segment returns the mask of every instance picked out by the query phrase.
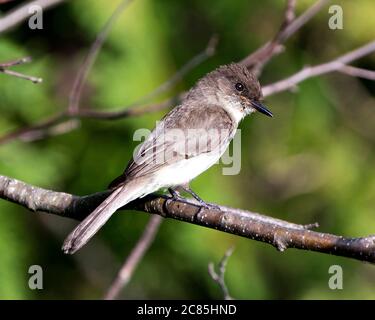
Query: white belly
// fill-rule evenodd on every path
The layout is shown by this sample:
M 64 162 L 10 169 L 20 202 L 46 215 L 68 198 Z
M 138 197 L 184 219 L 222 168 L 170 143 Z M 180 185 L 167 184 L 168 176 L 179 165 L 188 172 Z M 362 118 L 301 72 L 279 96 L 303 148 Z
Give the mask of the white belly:
M 207 153 L 202 154 L 198 156 L 188 159 L 184 159 L 168 166 L 167 166 L 158 172 L 158 177 L 154 180 L 160 182 L 158 187 L 167 187 L 181 185 L 189 182 L 196 177 L 205 171 L 219 160 L 222 154 L 226 148 L 223 148 L 223 152 Z

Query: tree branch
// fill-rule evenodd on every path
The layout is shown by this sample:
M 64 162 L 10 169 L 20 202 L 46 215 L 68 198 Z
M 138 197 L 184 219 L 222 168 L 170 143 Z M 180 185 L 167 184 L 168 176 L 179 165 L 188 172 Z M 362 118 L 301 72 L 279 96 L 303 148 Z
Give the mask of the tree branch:
M 122 108 L 120 110 L 104 112 L 87 109 L 82 109 L 74 116 L 70 115 L 65 111 L 39 123 L 34 125 L 16 130 L 0 137 L 0 145 L 15 139 L 21 139 L 27 141 L 31 141 L 45 135 L 48 128 L 53 127 L 72 118 L 86 118 L 106 120 L 114 120 L 134 116 L 138 116 L 143 114 L 162 110 L 178 103 L 185 93 L 184 92 L 179 95 L 166 100 L 164 102 L 148 105 L 141 107 L 134 105 Z M 345 73 L 349 75 L 368 78 L 370 79 L 373 75 L 372 71 L 366 70 L 367 72 L 360 71 L 356 67 L 356 72 L 351 68 L 351 75 L 348 69 L 343 69 L 348 64 L 369 54 L 375 52 L 375 40 L 357 49 L 336 58 L 328 62 L 311 67 L 306 67 L 293 75 L 271 84 L 267 85 L 262 88 L 263 96 L 267 97 L 277 93 L 295 88 L 300 83 L 309 78 L 336 71 Z M 206 50 L 209 46 L 203 52 L 211 52 Z M 174 75 L 173 79 L 177 79 Z
M 186 203 L 168 197 L 153 194 L 133 202 L 120 210 L 132 209 L 158 215 L 225 232 L 270 244 L 280 251 L 292 248 L 315 251 L 375 263 L 375 235 L 365 237 L 351 238 L 313 231 L 309 229 L 317 225 L 300 225 L 252 212 L 223 206 L 207 209 L 194 202 Z M 80 197 L 66 193 L 44 189 L 30 185 L 18 180 L 4 176 L 0 176 L 0 198 L 16 203 L 32 211 L 41 211 L 72 219 L 81 220 L 94 210 L 110 194 L 110 190 Z
M 65 115 L 63 112 L 52 116 L 49 118 L 44 120 L 39 123 L 24 127 L 17 129 L 2 136 L 0 136 L 0 145 L 9 142 L 13 140 L 18 139 L 25 141 L 33 141 L 44 135 L 46 130 L 59 124 L 65 119 Z
M 226 269 L 227 263 L 234 250 L 234 247 L 230 247 L 225 253 L 218 266 L 218 272 L 216 272 L 215 267 L 213 262 L 209 263 L 208 268 L 208 272 L 210 276 L 219 286 L 223 294 L 224 301 L 225 300 L 233 300 L 233 297 L 230 296 L 229 291 L 225 283 L 225 278 L 224 280 Z
M 171 87 L 181 80 L 183 76 L 215 53 L 217 44 L 217 38 L 214 34 L 209 41 L 206 48 L 195 56 L 183 66 L 169 79 L 141 100 L 130 105 L 122 107 L 117 110 L 111 111 L 99 111 L 88 108 L 84 108 L 71 112 L 69 108 L 46 119 L 38 123 L 15 130 L 0 137 L 0 144 L 8 143 L 13 140 L 18 139 L 25 141 L 33 141 L 58 133 L 53 129 L 63 123 L 73 123 L 68 120 L 76 120 L 73 126 L 69 126 L 70 130 L 60 131 L 65 133 L 79 127 L 77 119 L 89 119 L 112 120 L 122 119 L 128 117 L 137 116 L 165 109 L 178 104 L 186 93 L 183 92 L 162 102 L 142 106 L 141 102 L 152 97 L 153 98 Z
M 219 38 L 216 34 L 212 35 L 207 44 L 205 49 L 199 53 L 190 60 L 184 65 L 171 77 L 165 82 L 160 85 L 154 90 L 133 104 L 133 108 L 144 104 L 151 99 L 156 97 L 170 89 L 180 81 L 181 81 L 186 74 L 209 58 L 215 55 L 218 42 Z
M 90 118 L 104 120 L 114 120 L 132 116 L 136 116 L 165 109 L 177 103 L 184 94 L 184 92 L 176 97 L 173 97 L 163 102 L 144 106 L 140 105 L 141 100 L 132 105 L 122 108 L 118 110 L 105 112 L 93 110 L 86 108 L 73 113 L 67 110 L 48 119 L 34 125 L 16 130 L 0 137 L 0 144 L 5 143 L 18 138 L 27 141 L 31 141 L 51 135 L 55 134 L 64 133 L 73 130 L 79 126 L 77 120 L 73 126 L 69 119 Z M 370 79 L 373 77 L 372 71 L 365 72 L 353 69 L 353 67 L 349 70 L 346 65 L 358 59 L 375 51 L 374 42 L 368 44 L 326 63 L 317 65 L 313 67 L 306 67 L 295 74 L 287 78 L 265 86 L 263 88 L 263 95 L 266 97 L 287 90 L 294 88 L 299 83 L 309 78 L 334 71 L 338 71 L 349 75 L 363 77 Z M 320 11 L 323 6 L 329 2 L 329 0 L 319 0 L 304 13 L 297 18 L 293 20 L 295 1 L 289 0 L 287 3 L 284 15 L 284 21 L 281 26 L 279 31 L 271 42 L 267 43 L 241 62 L 251 67 L 256 63 L 260 69 L 261 65 L 267 63 L 274 53 L 274 51 L 269 49 L 270 43 L 276 43 L 280 44 L 286 40 Z M 166 89 L 170 88 L 173 84 L 180 80 L 183 74 L 214 53 L 216 46 L 216 41 L 213 37 L 204 51 L 195 57 L 178 71 L 175 75 L 146 97 L 153 97 Z M 60 130 L 59 124 L 69 123 L 63 126 L 64 130 Z M 54 130 L 57 125 L 59 130 Z
M 330 0 L 320 0 L 316 2 L 302 14 L 298 18 L 294 19 L 294 14 L 296 1 L 292 0 L 287 0 L 284 15 L 284 19 L 276 35 L 272 40 L 267 42 L 262 46 L 242 60 L 241 63 L 245 65 L 254 72 L 259 75 L 264 65 L 274 56 L 283 51 L 283 43 L 287 40 L 316 15 Z
M 112 300 L 116 298 L 124 287 L 127 285 L 131 278 L 140 261 L 152 243 L 156 235 L 162 221 L 162 217 L 157 215 L 153 215 L 150 219 L 148 223 L 145 228 L 141 237 L 136 244 L 122 266 L 113 282 L 105 295 L 105 300 Z
M 338 71 L 344 74 L 354 77 L 356 77 L 370 80 L 375 81 L 375 71 L 371 70 L 364 69 L 351 66 L 347 65 L 343 65 Z
M 365 56 L 375 52 L 375 40 L 369 43 L 334 59 L 328 62 L 311 67 L 305 67 L 301 70 L 293 75 L 289 77 L 269 85 L 264 86 L 262 89 L 263 94 L 265 97 L 287 90 L 294 88 L 299 83 L 309 78 L 317 76 L 335 71 L 341 71 L 343 67 L 348 64 Z
M 9 61 L 4 63 L 0 63 L 0 73 L 2 73 L 13 76 L 23 79 L 28 80 L 34 83 L 41 83 L 43 79 L 36 77 L 27 75 L 11 70 L 9 70 L 9 68 L 15 66 L 31 62 L 31 57 L 25 57 L 20 59 Z
M 78 72 L 73 85 L 69 99 L 69 103 L 68 110 L 70 114 L 74 114 L 78 112 L 81 95 L 88 75 L 90 71 L 96 60 L 97 56 L 101 49 L 113 25 L 120 15 L 127 7 L 131 2 L 133 0 L 123 0 L 117 7 L 110 17 L 106 22 L 104 26 L 92 44 L 88 53 L 81 67 Z

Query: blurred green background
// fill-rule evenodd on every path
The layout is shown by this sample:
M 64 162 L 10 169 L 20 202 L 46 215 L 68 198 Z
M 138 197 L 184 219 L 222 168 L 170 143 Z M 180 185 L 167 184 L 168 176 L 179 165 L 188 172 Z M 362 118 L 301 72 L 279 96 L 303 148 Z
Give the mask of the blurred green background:
M 320 222 L 320 231 L 350 236 L 362 236 L 375 233 L 375 114 L 375 83 L 338 74 L 332 74 L 302 82 L 297 93 L 285 92 L 268 98 L 266 103 L 275 116 L 272 120 L 256 114 L 242 123 L 242 168 L 239 175 L 223 176 L 220 166 L 215 166 L 194 181 L 192 187 L 203 199 L 225 205 L 253 210 L 298 223 Z M 81 105 L 108 111 L 136 101 L 173 75 L 180 67 L 205 47 L 212 34 L 217 33 L 220 39 L 216 55 L 190 72 L 176 88 L 164 94 L 161 99 L 188 88 L 200 77 L 222 64 L 240 60 L 274 35 L 282 20 L 284 0 L 248 1 L 217 0 L 213 1 L 135 0 L 115 24 L 90 74 Z M 235 250 L 227 265 L 226 280 L 232 297 L 243 299 L 375 299 L 375 267 L 355 260 L 291 249 L 281 254 L 269 245 L 177 221 L 165 220 L 154 243 L 120 297 L 142 299 L 222 298 L 220 290 L 207 273 L 208 262 L 218 262 L 229 247 L 235 245 Z M 44 214 L 35 214 L 8 202 L 0 200 L 0 299 L 80 299 L 101 298 L 147 223 L 148 214 L 131 212 L 114 216 L 88 246 L 74 256 L 64 256 L 60 249 L 63 239 L 75 225 L 75 221 Z M 29 30 L 26 23 L 0 37 L 0 62 L 31 55 L 35 61 L 14 70 L 42 77 L 44 83 L 37 85 L 0 73 L 0 135 L 45 118 L 65 108 L 74 78 L 91 43 L 119 2 L 102 0 L 76 0 L 67 2 L 44 13 L 44 30 Z M 32 142 L 14 141 L 0 146 L 0 173 L 43 187 L 83 195 L 101 190 L 124 169 L 137 143 L 132 141 L 133 131 L 139 128 L 151 128 L 166 111 L 114 121 L 82 120 L 78 129 L 66 134 Z M 305 65 L 323 62 L 373 40 L 375 27 L 375 4 L 373 0 L 337 1 L 344 9 L 344 30 L 328 29 L 328 7 L 324 8 L 314 19 L 288 41 L 286 51 L 267 65 L 260 79 L 264 85 L 292 74 Z M 44 272 L 44 290 L 28 289 L 28 267 L 34 264 L 42 265 Z M 342 265 L 344 273 L 344 289 L 333 291 L 328 288 L 329 267 L 335 264 Z M 357 66 L 375 70 L 375 59 L 373 55 L 356 62 Z M 299 0 L 296 13 L 301 13 L 315 1 Z M 20 1 L 0 5 L 0 12 L 4 13 Z

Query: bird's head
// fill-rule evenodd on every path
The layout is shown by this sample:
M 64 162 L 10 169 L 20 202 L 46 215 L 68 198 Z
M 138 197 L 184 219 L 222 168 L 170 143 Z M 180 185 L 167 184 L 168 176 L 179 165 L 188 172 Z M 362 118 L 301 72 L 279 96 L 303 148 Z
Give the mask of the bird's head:
M 236 63 L 232 63 L 220 67 L 208 74 L 199 81 L 196 87 L 198 90 L 200 95 L 210 100 L 211 103 L 215 103 L 222 106 L 229 112 L 236 115 L 237 118 L 242 118 L 247 115 L 256 111 L 258 111 L 268 116 L 273 117 L 272 113 L 262 104 L 262 93 L 260 84 L 256 77 L 243 65 Z

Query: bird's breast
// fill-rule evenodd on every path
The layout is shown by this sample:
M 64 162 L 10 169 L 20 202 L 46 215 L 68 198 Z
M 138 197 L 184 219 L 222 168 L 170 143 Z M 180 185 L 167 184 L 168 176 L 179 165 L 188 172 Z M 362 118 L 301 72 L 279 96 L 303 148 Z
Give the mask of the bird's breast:
M 157 172 L 158 177 L 157 179 L 160 183 L 160 187 L 171 186 L 175 186 L 185 184 L 189 182 L 212 166 L 213 165 L 218 162 L 220 158 L 227 148 L 230 142 L 230 140 L 221 148 L 207 153 L 203 153 L 193 157 L 187 159 L 183 159 L 177 162 L 167 165 L 163 168 Z

